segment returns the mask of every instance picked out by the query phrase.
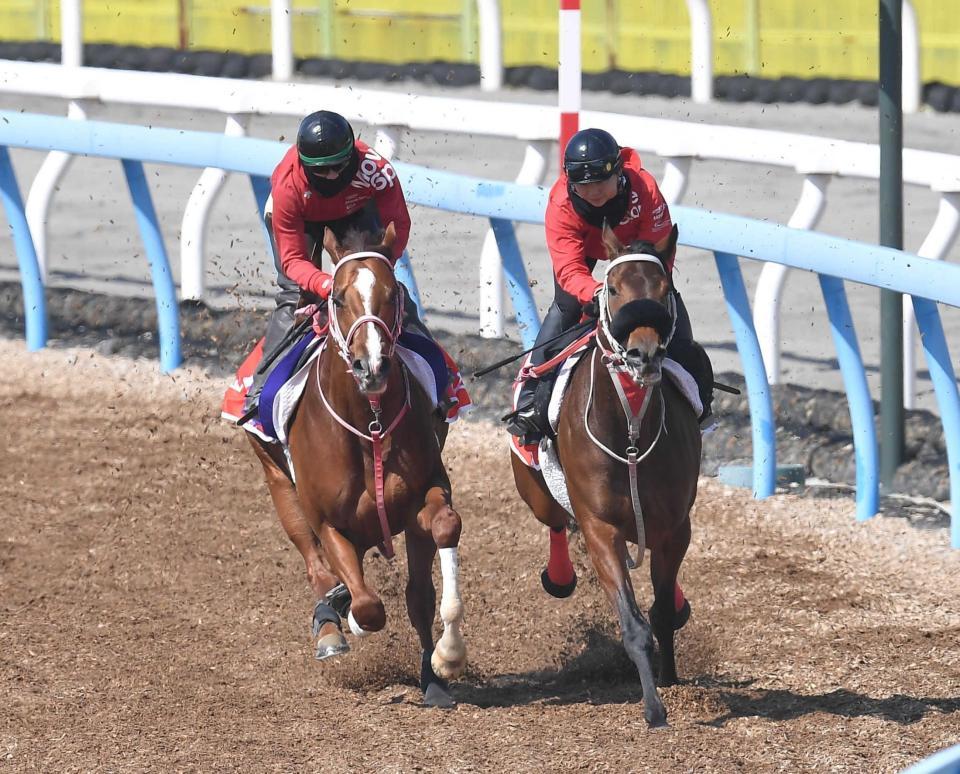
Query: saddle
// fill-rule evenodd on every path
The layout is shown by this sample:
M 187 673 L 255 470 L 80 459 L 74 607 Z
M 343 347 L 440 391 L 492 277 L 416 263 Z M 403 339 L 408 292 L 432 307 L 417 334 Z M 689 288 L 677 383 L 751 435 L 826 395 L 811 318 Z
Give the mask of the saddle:
M 286 443 L 286 427 L 305 388 L 310 366 L 322 350 L 326 337 L 310 329 L 273 365 L 259 398 L 257 415 L 243 424 L 244 429 L 270 443 Z M 472 401 L 465 387 L 457 364 L 437 342 L 415 333 L 404 331 L 400 334 L 396 351 L 413 378 L 421 384 L 434 406 L 441 411 L 446 422 L 451 423 L 472 409 Z M 221 409 L 221 417 L 235 424 L 243 417 L 243 407 L 256 370 L 263 356 L 263 339 L 260 339 L 238 369 L 234 380 L 226 390 Z

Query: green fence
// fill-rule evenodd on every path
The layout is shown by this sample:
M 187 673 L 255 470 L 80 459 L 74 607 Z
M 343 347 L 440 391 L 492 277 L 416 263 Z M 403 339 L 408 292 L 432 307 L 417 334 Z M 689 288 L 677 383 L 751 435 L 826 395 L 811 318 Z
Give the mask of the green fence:
M 747 74 L 772 78 L 784 76 L 874 79 L 877 72 L 877 0 L 839 0 L 804 2 L 797 0 L 710 0 L 714 23 L 714 61 L 716 74 Z M 476 0 L 293 0 L 295 56 L 396 63 L 427 61 L 478 62 Z M 86 0 L 84 7 L 84 34 L 86 42 L 175 47 L 256 53 L 270 50 L 270 0 Z M 678 0 L 597 0 L 583 3 L 583 68 L 590 73 L 612 69 L 689 74 L 690 36 L 686 4 Z M 504 65 L 557 65 L 558 0 L 502 0 Z M 960 11 L 955 0 L 914 0 L 921 30 L 921 71 L 924 82 L 937 81 L 960 85 Z M 0 5 L 0 40 L 59 40 L 59 0 L 4 0 Z

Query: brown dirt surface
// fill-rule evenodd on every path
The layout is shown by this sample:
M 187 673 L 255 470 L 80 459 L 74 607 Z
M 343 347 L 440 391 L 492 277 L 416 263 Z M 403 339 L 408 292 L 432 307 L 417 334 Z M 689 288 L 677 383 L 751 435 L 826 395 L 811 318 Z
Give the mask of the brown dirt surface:
M 852 500 L 779 495 L 762 502 L 704 477 L 694 514 L 694 539 L 681 575 L 694 615 L 678 638 L 678 665 L 684 684 L 663 691 L 671 726 L 655 733 L 644 728 L 639 683 L 578 539 L 572 545 L 581 584 L 570 600 L 549 599 L 538 583 L 547 550 L 546 534 L 514 493 L 504 437 L 486 422 L 460 423 L 452 429 L 447 456 L 458 508 L 463 516 L 462 573 L 470 667 L 452 691 L 460 704 L 450 712 L 422 708 L 416 683 L 418 656 L 403 604 L 404 563 L 368 555 L 366 569 L 388 606 L 388 630 L 360 642 L 336 664 L 313 661 L 308 623 L 311 601 L 300 559 L 274 516 L 257 463 L 240 433 L 217 418 L 223 384 L 199 371 L 160 376 L 155 362 L 108 358 L 80 348 L 25 354 L 22 342 L 0 342 L 4 437 L 0 447 L 0 610 L 0 768 L 22 771 L 616 771 L 695 772 L 851 771 L 892 772 L 960 740 L 960 587 L 954 581 L 958 559 L 943 528 L 922 529 L 888 515 L 857 525 Z M 641 608 L 650 605 L 649 583 L 640 570 Z

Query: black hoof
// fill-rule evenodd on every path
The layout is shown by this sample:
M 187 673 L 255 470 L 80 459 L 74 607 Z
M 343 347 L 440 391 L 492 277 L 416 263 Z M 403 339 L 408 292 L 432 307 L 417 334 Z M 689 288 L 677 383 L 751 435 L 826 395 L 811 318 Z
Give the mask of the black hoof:
M 544 589 L 547 593 L 556 598 L 567 598 L 572 595 L 577 585 L 577 576 L 574 574 L 572 581 L 568 584 L 564 585 L 554 583 L 549 577 L 548 572 L 545 568 L 541 574 L 541 582 Z
M 449 709 L 455 707 L 456 703 L 450 694 L 449 691 L 437 683 L 430 683 L 424 693 L 424 705 L 428 707 L 434 707 L 444 709 Z
M 436 675 L 431 665 L 432 652 L 424 651 L 421 664 L 420 686 L 423 693 L 425 706 L 447 709 L 454 707 L 456 703 L 449 691 L 448 683 Z

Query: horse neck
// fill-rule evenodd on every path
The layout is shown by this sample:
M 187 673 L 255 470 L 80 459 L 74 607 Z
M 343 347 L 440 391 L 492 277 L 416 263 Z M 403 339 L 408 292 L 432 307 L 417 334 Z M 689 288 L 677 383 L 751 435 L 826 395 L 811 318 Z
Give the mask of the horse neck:
M 619 376 L 610 373 L 598 354 L 594 361 L 592 374 L 594 381 L 593 405 L 590 411 L 591 426 L 611 437 L 627 436 L 629 419 L 624 410 L 617 389 L 612 380 Z M 667 374 L 662 374 L 661 381 L 648 387 L 650 395 L 646 411 L 641 420 L 639 439 L 640 443 L 651 440 L 658 432 L 661 419 L 661 410 L 660 401 L 663 400 L 662 383 Z M 603 411 L 601 407 L 610 406 L 616 407 L 613 411 Z
M 334 344 L 330 341 L 319 358 L 318 369 L 318 378 L 326 400 L 341 418 L 351 423 L 357 429 L 365 432 L 372 417 L 370 400 L 361 393 L 352 374 L 348 372 L 346 363 L 338 354 Z M 395 352 L 389 357 L 390 367 L 387 390 L 380 396 L 380 405 L 384 427 L 389 425 L 402 407 L 406 397 L 402 373 L 403 363 Z

